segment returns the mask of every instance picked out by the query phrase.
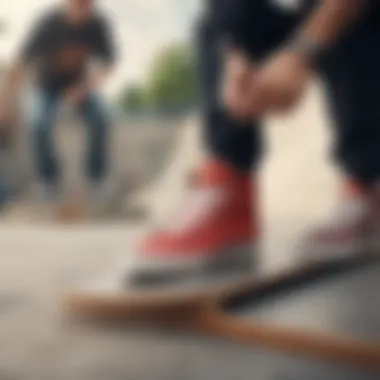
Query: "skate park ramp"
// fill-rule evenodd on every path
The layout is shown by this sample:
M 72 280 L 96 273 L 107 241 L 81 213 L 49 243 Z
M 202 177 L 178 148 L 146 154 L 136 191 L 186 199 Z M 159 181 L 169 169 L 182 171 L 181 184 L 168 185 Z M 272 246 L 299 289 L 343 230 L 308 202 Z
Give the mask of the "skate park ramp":
M 122 218 L 127 219 L 131 216 L 128 208 L 135 193 L 160 176 L 170 158 L 172 150 L 178 145 L 184 122 L 183 118 L 164 118 L 143 117 L 122 119 L 114 123 L 111 133 L 109 156 L 109 171 L 107 180 L 111 207 L 110 212 L 105 215 L 105 219 Z M 38 185 L 32 143 L 28 129 L 25 127 L 19 131 L 15 146 L 2 154 L 4 169 L 0 166 L 0 174 L 6 171 L 15 195 L 11 204 L 3 213 L 3 217 L 8 220 L 25 221 L 36 221 L 36 217 L 43 205 L 43 200 L 38 193 Z M 61 118 L 54 135 L 62 176 L 63 198 L 66 203 L 75 202 L 79 195 L 84 198 L 84 193 L 88 188 L 88 184 L 84 175 L 86 162 L 85 161 L 88 147 L 86 130 L 82 124 L 69 119 Z
M 111 266 L 121 251 L 127 252 L 134 239 L 144 233 L 146 226 L 126 223 L 71 226 L 40 226 L 2 223 L 0 230 L 0 378 L 20 380 L 28 379 L 103 380 L 123 379 L 156 380 L 240 379 L 281 380 L 377 380 L 378 375 L 252 348 L 242 347 L 221 341 L 193 335 L 129 327 L 89 325 L 73 321 L 62 314 L 59 301 L 62 289 L 79 279 L 91 278 Z M 301 233 L 329 210 L 336 196 L 337 176 L 327 160 L 330 137 L 326 127 L 326 119 L 319 89 L 315 87 L 300 108 L 286 119 L 269 119 L 266 132 L 269 151 L 261 172 L 266 259 L 269 266 L 278 267 L 291 259 L 293 248 Z M 166 205 L 156 213 L 167 213 L 171 207 L 172 191 L 162 183 L 163 192 L 144 196 Z M 197 133 L 190 130 L 199 128 L 195 118 L 182 142 L 188 147 L 188 139 L 196 139 Z

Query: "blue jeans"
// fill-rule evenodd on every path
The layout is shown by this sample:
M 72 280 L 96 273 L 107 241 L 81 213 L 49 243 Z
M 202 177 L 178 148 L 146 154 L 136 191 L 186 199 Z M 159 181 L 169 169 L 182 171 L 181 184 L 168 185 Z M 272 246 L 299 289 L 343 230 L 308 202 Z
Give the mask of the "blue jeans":
M 31 124 L 32 141 L 33 149 L 36 160 L 36 166 L 40 178 L 46 182 L 52 183 L 58 181 L 60 174 L 60 170 L 56 152 L 53 142 L 53 131 L 61 101 L 61 93 L 47 90 L 41 90 L 38 94 L 37 104 L 34 108 Z M 86 164 L 86 174 L 89 179 L 94 180 L 99 180 L 105 177 L 107 170 L 108 142 L 109 119 L 104 106 L 100 98 L 94 94 L 90 94 L 78 108 L 78 112 L 83 119 L 87 127 L 88 133 L 88 144 Z

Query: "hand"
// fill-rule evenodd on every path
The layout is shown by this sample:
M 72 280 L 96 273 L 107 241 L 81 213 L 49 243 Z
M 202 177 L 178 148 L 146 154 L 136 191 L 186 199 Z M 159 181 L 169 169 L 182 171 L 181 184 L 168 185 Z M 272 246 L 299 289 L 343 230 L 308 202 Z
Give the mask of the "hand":
M 250 102 L 252 87 L 256 71 L 250 61 L 242 53 L 235 51 L 230 51 L 227 55 L 225 63 L 224 75 L 223 76 L 221 88 L 221 94 L 222 102 L 229 114 L 232 116 L 240 119 L 249 118 L 251 105 Z
M 85 98 L 87 97 L 88 91 L 87 87 L 85 85 L 81 84 L 77 84 L 72 86 L 66 91 L 66 92 L 64 96 L 64 101 L 69 104 L 72 105 L 78 105 L 84 102 Z
M 274 56 L 265 63 L 256 76 L 250 101 L 250 112 L 251 116 L 260 116 L 267 112 L 282 112 L 287 111 L 298 103 L 307 88 L 309 81 L 311 71 L 307 60 L 301 55 L 295 52 L 287 51 L 283 51 Z

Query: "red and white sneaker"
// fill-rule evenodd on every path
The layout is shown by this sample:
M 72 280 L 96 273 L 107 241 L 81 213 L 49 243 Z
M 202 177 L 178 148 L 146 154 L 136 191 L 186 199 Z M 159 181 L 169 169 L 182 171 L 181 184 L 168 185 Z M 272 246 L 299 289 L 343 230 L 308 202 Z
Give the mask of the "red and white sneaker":
M 339 203 L 332 213 L 329 219 L 319 227 L 311 231 L 303 242 L 302 253 L 307 261 L 336 260 L 348 259 L 367 252 L 372 249 L 374 236 L 374 221 L 376 211 L 374 207 L 374 193 L 372 189 L 368 189 L 355 182 L 351 182 L 345 184 L 341 199 Z
M 257 226 L 257 211 L 255 207 L 256 189 L 251 180 L 250 176 L 237 171 L 227 164 L 216 161 L 208 161 L 196 172 L 182 207 L 169 225 L 149 235 L 138 244 L 136 262 L 131 269 L 128 280 L 137 285 L 164 283 L 199 275 L 222 272 L 239 269 L 250 269 L 251 261 L 254 257 L 252 248 L 259 233 Z

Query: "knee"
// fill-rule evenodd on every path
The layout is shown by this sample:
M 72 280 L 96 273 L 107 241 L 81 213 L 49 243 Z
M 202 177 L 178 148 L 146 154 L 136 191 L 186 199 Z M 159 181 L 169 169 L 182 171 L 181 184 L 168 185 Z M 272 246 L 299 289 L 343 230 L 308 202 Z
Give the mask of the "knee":
M 47 137 L 50 133 L 54 122 L 52 112 L 43 104 L 36 104 L 30 111 L 28 116 L 29 120 L 30 131 L 33 136 L 40 137 Z
M 91 124 L 91 127 L 101 130 L 105 129 L 108 125 L 110 121 L 109 113 L 107 109 L 106 105 L 104 101 L 100 96 L 96 95 L 91 95 L 85 104 L 83 110 L 85 119 Z
M 31 126 L 30 132 L 32 136 L 31 137 L 38 143 L 42 143 L 48 140 L 50 135 L 50 129 L 48 121 L 44 118 L 42 117 L 38 117 L 32 121 Z
M 31 124 L 31 128 L 30 132 L 33 138 L 37 144 L 45 144 L 50 140 L 51 136 L 51 120 L 50 120 L 42 115 L 39 116 L 39 117 L 33 120 Z

